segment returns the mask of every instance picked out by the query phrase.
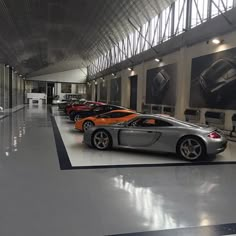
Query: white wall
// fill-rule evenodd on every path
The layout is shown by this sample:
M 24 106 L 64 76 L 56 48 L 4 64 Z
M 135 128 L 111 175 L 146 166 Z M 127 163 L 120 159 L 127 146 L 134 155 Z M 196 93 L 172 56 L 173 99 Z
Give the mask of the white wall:
M 33 80 L 44 81 L 56 82 L 60 82 L 79 83 L 85 83 L 86 81 L 86 76 L 87 72 L 86 68 L 82 68 L 84 69 L 79 69 L 66 71 L 57 73 L 43 75 L 39 76 L 31 77 L 27 78 L 27 80 Z
M 142 103 L 145 103 L 146 97 L 146 78 L 147 70 L 154 68 L 163 66 L 169 64 L 177 63 L 176 86 L 176 107 L 175 116 L 180 119 L 184 120 L 184 112 L 186 108 L 189 108 L 190 95 L 191 77 L 191 71 L 192 59 L 201 56 L 209 54 L 226 50 L 232 48 L 236 47 L 236 32 L 233 32 L 226 35 L 220 37 L 224 39 L 224 43 L 221 45 L 207 44 L 205 41 L 194 45 L 190 47 L 185 47 L 171 54 L 164 56 L 159 64 L 153 60 L 151 61 L 145 62 L 134 67 L 134 71 L 131 72 L 126 69 L 121 71 L 117 72 L 117 77 L 122 77 L 122 88 L 121 103 L 123 106 L 130 107 L 130 84 L 129 77 L 134 75 L 138 75 L 138 86 L 137 111 L 141 111 L 142 107 Z M 236 113 L 236 111 L 230 110 L 209 109 L 205 108 L 201 108 L 201 123 L 205 123 L 205 119 L 204 115 L 206 110 L 217 111 L 224 111 L 226 115 L 225 129 L 230 130 L 232 129 L 232 123 L 231 118 L 233 113 Z M 109 75 L 104 78 L 109 81 L 110 79 L 115 78 L 111 75 Z M 108 83 L 108 100 L 109 102 L 110 87 Z

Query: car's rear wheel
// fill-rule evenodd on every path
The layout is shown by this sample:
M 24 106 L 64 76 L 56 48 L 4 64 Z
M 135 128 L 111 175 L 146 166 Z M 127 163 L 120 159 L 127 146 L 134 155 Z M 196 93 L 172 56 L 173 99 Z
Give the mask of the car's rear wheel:
M 112 144 L 112 140 L 110 135 L 107 131 L 103 130 L 100 130 L 96 131 L 93 135 L 92 140 L 94 147 L 98 149 L 99 150 L 106 150 L 111 148 Z
M 90 128 L 94 126 L 94 123 L 92 121 L 88 120 L 84 122 L 83 125 L 83 131 L 86 131 Z
M 185 137 L 180 140 L 177 146 L 177 153 L 178 155 L 186 160 L 191 161 L 196 161 L 202 159 L 205 155 L 206 157 L 206 149 L 205 145 L 201 139 L 197 137 L 191 136 L 187 136 L 189 137 Z
M 78 114 L 77 113 L 74 117 L 74 122 L 76 122 L 81 119 L 80 115 Z

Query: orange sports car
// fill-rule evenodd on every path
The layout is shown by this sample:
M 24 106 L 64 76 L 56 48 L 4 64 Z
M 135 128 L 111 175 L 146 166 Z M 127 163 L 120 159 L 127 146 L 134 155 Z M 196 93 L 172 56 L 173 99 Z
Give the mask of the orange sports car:
M 89 128 L 93 126 L 106 125 L 124 122 L 130 120 L 138 115 L 135 111 L 129 110 L 114 110 L 97 116 L 93 116 L 87 117 L 83 119 L 76 121 L 75 126 L 75 128 L 81 131 L 85 131 L 89 129 Z

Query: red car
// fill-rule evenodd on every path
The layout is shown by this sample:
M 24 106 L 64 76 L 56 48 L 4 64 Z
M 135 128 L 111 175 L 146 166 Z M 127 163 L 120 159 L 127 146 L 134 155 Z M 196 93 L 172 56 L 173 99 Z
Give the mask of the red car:
M 104 103 L 98 102 L 88 101 L 83 104 L 72 104 L 72 105 L 67 107 L 66 110 L 67 115 L 69 115 L 72 113 L 70 112 L 85 110 L 91 109 L 96 106 L 100 105 L 104 105 Z

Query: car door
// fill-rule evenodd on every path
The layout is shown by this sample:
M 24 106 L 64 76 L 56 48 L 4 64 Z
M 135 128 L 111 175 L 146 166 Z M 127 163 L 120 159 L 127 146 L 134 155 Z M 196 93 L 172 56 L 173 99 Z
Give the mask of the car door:
M 119 135 L 119 145 L 124 146 L 139 148 L 146 148 L 151 147 L 156 144 L 160 138 L 162 134 L 163 129 L 158 127 L 157 123 L 157 119 L 153 118 L 137 118 L 129 124 L 124 128 L 120 130 Z

